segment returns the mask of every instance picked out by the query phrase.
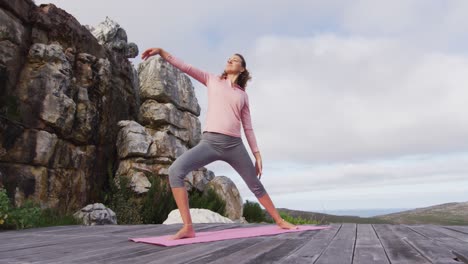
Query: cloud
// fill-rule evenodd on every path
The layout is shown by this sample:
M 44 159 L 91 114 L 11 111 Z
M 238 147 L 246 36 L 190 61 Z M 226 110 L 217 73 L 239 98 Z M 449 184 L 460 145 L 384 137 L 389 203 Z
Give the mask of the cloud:
M 468 202 L 468 184 L 467 175 L 468 153 L 451 155 L 431 156 L 426 155 L 406 157 L 392 160 L 385 160 L 348 163 L 339 163 L 315 165 L 299 164 L 289 162 L 265 164 L 264 174 L 261 180 L 277 207 L 284 207 L 292 209 L 318 211 L 325 209 L 366 208 L 409 208 L 422 207 L 447 202 Z M 218 163 L 217 171 L 233 179 L 244 200 L 256 200 L 252 193 L 240 177 L 226 167 L 224 172 Z
M 463 0 L 445 1 L 426 1 L 422 0 L 392 1 L 379 2 L 370 0 L 360 0 L 351 2 L 346 7 L 338 18 L 342 27 L 343 31 L 350 35 L 358 36 L 379 37 L 390 37 L 404 41 L 406 45 L 414 46 L 416 48 L 428 50 L 436 50 L 448 52 L 466 52 L 466 46 L 468 43 L 468 17 L 465 15 L 468 10 L 468 2 Z
M 468 169 L 465 164 L 468 164 L 468 154 L 463 155 L 435 156 L 424 155 L 407 157 L 393 160 L 378 160 L 362 162 L 301 166 L 296 168 L 294 165 L 284 166 L 287 164 L 281 164 L 283 168 L 289 168 L 278 171 L 274 166 L 269 165 L 265 172 L 265 181 L 272 193 L 277 194 L 282 194 L 290 192 L 309 192 L 324 189 L 331 190 L 335 189 L 364 188 L 373 189 L 378 186 L 393 186 L 396 188 L 421 183 L 444 183 L 466 181 L 468 173 Z M 284 179 L 295 179 L 290 181 Z
M 260 38 L 250 56 L 254 62 L 254 79 L 250 85 L 251 111 L 260 149 L 265 151 L 271 160 L 293 159 L 299 162 L 328 162 L 358 160 L 421 154 L 460 152 L 467 149 L 468 120 L 466 116 L 468 106 L 463 98 L 468 98 L 468 91 L 464 85 L 468 80 L 468 57 L 434 52 L 421 52 L 406 46 L 395 40 L 358 37 L 344 37 L 333 34 L 324 34 L 308 38 L 291 38 L 268 36 Z

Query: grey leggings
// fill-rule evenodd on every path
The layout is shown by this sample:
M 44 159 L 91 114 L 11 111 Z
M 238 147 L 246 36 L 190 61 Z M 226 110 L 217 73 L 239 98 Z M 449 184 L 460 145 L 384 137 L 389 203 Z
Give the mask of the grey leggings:
M 254 195 L 258 198 L 267 193 L 263 185 L 257 177 L 255 166 L 250 157 L 243 143 L 241 138 L 219 133 L 204 131 L 201 140 L 197 145 L 186 151 L 173 162 L 169 168 L 169 182 L 171 187 L 184 187 L 184 179 L 188 173 L 206 165 L 214 161 L 219 160 L 225 161 L 229 164 L 238 172 Z

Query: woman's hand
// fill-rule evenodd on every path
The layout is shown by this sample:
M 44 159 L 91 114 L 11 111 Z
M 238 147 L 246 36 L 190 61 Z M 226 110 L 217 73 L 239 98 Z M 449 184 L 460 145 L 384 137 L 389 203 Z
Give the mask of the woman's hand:
M 162 49 L 160 48 L 150 48 L 146 50 L 142 53 L 141 57 L 144 61 L 145 60 L 150 57 L 157 54 L 160 54 Z
M 255 163 L 257 177 L 258 175 L 260 180 L 262 173 L 262 159 L 259 152 L 257 152 L 255 154 L 256 161 Z

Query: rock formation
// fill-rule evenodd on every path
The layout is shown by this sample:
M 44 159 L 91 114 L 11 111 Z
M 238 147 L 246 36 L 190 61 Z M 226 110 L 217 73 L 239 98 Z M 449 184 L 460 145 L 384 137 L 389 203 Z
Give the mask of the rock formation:
M 95 204 L 90 204 L 86 206 L 80 210 L 74 213 L 74 217 L 79 220 L 85 225 L 96 225 L 113 224 L 117 224 L 117 219 L 116 215 L 110 208 L 106 208 L 102 203 L 93 203 Z
M 155 56 L 143 62 L 136 69 L 128 59 L 138 55 L 137 44 L 127 42 L 126 32 L 119 24 L 106 17 L 105 21 L 95 27 L 82 25 L 71 15 L 52 4 L 36 6 L 31 0 L 8 1 L 0 0 L 0 119 L 0 187 L 4 187 L 16 206 L 20 206 L 27 197 L 40 203 L 42 208 L 51 207 L 60 209 L 65 212 L 74 212 L 86 205 L 102 202 L 102 191 L 111 175 L 129 177 L 131 189 L 138 195 L 143 195 L 151 185 L 147 175 L 163 178 L 167 183 L 168 169 L 174 160 L 201 140 L 200 109 L 190 78 L 159 56 Z M 190 172 L 186 178 L 186 188 L 204 191 L 209 184 L 226 202 L 227 214 L 231 220 L 240 219 L 242 214 L 242 200 L 234 184 L 226 177 L 215 177 L 214 173 L 203 167 Z
M 12 1 L 0 0 L 0 122 L 0 157 L 1 185 L 5 187 L 17 206 L 21 205 L 26 197 L 41 203 L 41 207 L 54 207 L 68 211 L 75 211 L 90 202 L 98 201 L 100 191 L 106 183 L 108 168 L 113 168 L 116 157 L 117 124 L 119 120 L 137 119 L 138 113 L 138 82 L 135 69 L 128 59 L 128 50 L 121 51 L 101 45 L 89 30 L 78 22 L 74 17 L 52 4 L 36 6 L 31 0 Z
M 238 219 L 242 217 L 243 203 L 242 199 L 238 190 L 236 186 L 233 181 L 229 178 L 225 176 L 217 176 L 207 184 L 207 186 L 213 188 L 218 195 L 223 198 L 226 203 L 226 216 L 232 219 Z

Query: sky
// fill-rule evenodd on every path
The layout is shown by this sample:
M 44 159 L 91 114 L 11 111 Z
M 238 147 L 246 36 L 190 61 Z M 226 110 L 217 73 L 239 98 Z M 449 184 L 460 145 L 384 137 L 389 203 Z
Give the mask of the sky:
M 449 0 L 336 1 L 332 0 L 314 1 L 165 1 L 135 0 L 131 2 L 119 0 L 82 1 L 36 0 L 36 4 L 53 3 L 74 16 L 81 24 L 95 26 L 109 17 L 126 30 L 129 42 L 138 44 L 140 55 L 132 60 L 136 68 L 141 61 L 141 53 L 151 47 L 160 47 L 198 68 L 215 73 L 221 73 L 228 58 L 235 53 L 243 54 L 252 77 L 247 87 L 253 127 L 262 158 L 263 172 L 261 180 L 276 207 L 318 212 L 330 212 L 334 210 L 367 209 L 416 208 L 451 202 L 468 202 L 468 15 L 468 1 Z M 234 181 L 244 200 L 257 201 L 242 179 L 228 163 L 216 161 L 205 167 Z M 191 78 L 201 110 L 200 121 L 204 127 L 207 100 L 206 87 Z M 254 162 L 254 158 L 242 131 L 242 138 Z

